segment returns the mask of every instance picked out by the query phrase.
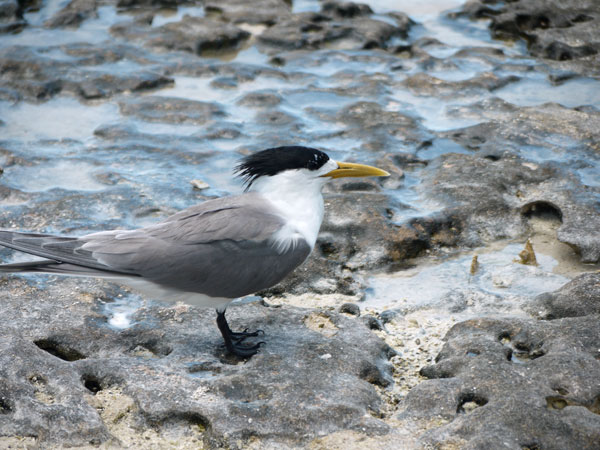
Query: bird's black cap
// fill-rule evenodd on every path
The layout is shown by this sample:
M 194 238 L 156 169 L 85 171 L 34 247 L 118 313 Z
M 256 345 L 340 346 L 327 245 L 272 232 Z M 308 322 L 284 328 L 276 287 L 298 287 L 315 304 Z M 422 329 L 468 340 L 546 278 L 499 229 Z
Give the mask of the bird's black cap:
M 246 157 L 236 166 L 235 171 L 239 176 L 243 177 L 247 190 L 257 178 L 263 176 L 272 176 L 286 170 L 295 169 L 299 169 L 318 170 L 330 159 L 327 154 L 317 149 L 300 146 L 282 146 L 268 149 L 255 153 Z

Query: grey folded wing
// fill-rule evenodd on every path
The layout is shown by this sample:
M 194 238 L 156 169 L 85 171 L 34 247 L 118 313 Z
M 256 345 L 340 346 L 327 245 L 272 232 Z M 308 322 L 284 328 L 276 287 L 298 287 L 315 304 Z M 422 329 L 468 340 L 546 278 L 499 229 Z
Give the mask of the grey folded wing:
M 289 246 L 280 248 L 272 237 L 285 226 L 283 219 L 259 196 L 251 193 L 239 196 L 209 201 L 181 212 L 158 224 L 137 230 L 125 231 L 118 230 L 96 233 L 78 238 L 60 238 L 43 235 L 28 235 L 13 239 L 11 247 L 70 265 L 79 265 L 100 275 L 117 275 L 138 276 L 163 286 L 182 291 L 195 292 L 215 297 L 234 298 L 250 294 L 276 284 L 305 260 L 312 248 L 302 239 Z

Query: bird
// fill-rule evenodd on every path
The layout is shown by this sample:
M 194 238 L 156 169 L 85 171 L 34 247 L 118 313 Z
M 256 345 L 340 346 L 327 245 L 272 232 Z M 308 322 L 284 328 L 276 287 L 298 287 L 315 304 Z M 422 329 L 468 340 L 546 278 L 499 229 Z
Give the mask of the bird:
M 218 325 L 228 353 L 246 359 L 257 353 L 264 342 L 249 344 L 244 340 L 263 334 L 262 330 L 233 332 L 225 317 L 226 306 L 235 299 L 250 295 L 276 285 L 307 259 L 315 245 L 324 214 L 323 186 L 330 180 L 344 177 L 389 176 L 385 170 L 362 164 L 335 161 L 319 149 L 295 145 L 264 149 L 244 157 L 234 168 L 234 173 L 242 179 L 244 190 L 241 194 L 209 200 L 176 213 L 157 223 L 139 229 L 100 231 L 78 237 L 0 230 L 0 245 L 43 258 L 33 261 L 0 265 L 0 272 L 19 273 L 39 273 L 103 278 L 120 283 L 156 300 L 181 301 L 195 306 L 216 308 Z

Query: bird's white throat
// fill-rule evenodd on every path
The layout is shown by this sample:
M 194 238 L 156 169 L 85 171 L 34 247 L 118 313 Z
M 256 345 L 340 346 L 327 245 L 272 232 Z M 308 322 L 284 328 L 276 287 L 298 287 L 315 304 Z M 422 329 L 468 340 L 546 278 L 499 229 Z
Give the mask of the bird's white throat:
M 286 226 L 276 234 L 273 239 L 280 250 L 284 251 L 300 239 L 304 239 L 310 247 L 314 247 L 324 214 L 324 204 L 321 190 L 328 178 L 319 176 L 321 172 L 326 173 L 337 166 L 336 162 L 330 161 L 318 172 L 305 169 L 289 170 L 270 176 L 261 177 L 253 183 L 251 190 L 260 194 L 270 202 L 278 211 L 286 222 Z

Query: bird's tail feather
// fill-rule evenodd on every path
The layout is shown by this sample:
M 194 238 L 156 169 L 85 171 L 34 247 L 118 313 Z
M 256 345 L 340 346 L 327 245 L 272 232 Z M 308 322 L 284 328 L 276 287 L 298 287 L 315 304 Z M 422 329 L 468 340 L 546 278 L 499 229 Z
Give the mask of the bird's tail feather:
M 4 264 L 0 265 L 0 272 L 40 272 L 46 268 L 50 269 L 50 266 L 57 264 L 55 261 L 51 261 L 36 261 L 20 263 Z
M 135 277 L 135 275 L 130 275 L 117 272 L 112 272 L 73 264 L 57 262 L 50 260 L 40 260 L 28 262 L 7 264 L 0 264 L 0 273 L 41 273 L 61 275 L 106 278 L 120 278 Z

